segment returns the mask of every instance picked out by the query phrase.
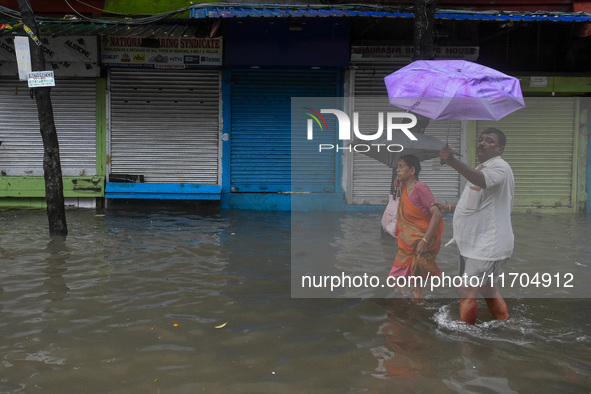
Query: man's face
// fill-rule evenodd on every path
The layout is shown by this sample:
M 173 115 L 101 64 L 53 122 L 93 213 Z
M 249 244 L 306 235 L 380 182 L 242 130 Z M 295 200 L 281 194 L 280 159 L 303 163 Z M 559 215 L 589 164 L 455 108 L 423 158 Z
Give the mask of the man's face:
M 498 135 L 494 133 L 490 133 L 484 134 L 483 132 L 477 141 L 476 146 L 476 154 L 480 163 L 483 163 L 492 158 L 496 156 L 500 156 L 504 151 L 504 147 L 499 146 Z

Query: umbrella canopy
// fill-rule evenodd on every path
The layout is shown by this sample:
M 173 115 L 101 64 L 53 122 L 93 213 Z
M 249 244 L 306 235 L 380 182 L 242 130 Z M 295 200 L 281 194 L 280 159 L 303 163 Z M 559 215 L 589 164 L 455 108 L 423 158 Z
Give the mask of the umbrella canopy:
M 472 62 L 460 60 L 434 60 L 430 61 L 416 61 L 401 69 L 389 75 L 385 78 L 390 104 L 425 116 L 435 120 L 453 119 L 458 120 L 498 120 L 509 114 L 525 106 L 520 86 L 519 80 L 495 70 Z
M 371 142 L 371 145 L 367 145 L 367 142 L 362 142 L 358 140 L 353 141 L 353 145 L 359 148 L 363 145 L 365 150 L 361 150 L 362 153 L 385 164 L 391 168 L 395 168 L 400 157 L 410 154 L 415 155 L 421 161 L 439 157 L 440 151 L 446 144 L 437 138 L 421 133 L 415 133 L 416 141 L 410 139 L 402 133 L 395 133 L 392 140 L 387 140 L 385 136 Z M 398 152 L 399 147 L 392 145 L 399 145 L 403 147 L 402 151 Z M 387 146 L 391 147 L 390 152 Z

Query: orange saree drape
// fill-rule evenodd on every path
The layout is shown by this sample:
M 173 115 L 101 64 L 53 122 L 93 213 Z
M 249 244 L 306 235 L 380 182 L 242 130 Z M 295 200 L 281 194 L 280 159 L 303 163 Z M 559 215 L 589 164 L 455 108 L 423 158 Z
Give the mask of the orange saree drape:
M 398 246 L 399 250 L 393 265 L 396 267 L 403 268 L 410 266 L 411 275 L 424 277 L 428 276 L 436 276 L 442 274 L 435 261 L 441 245 L 441 238 L 443 230 L 443 220 L 441 220 L 432 238 L 429 242 L 427 252 L 420 254 L 415 253 L 417 246 L 424 236 L 429 226 L 430 222 L 432 216 L 430 212 L 426 213 L 422 211 L 412 203 L 407 195 L 406 186 L 403 186 L 403 190 L 401 194 L 397 215 Z

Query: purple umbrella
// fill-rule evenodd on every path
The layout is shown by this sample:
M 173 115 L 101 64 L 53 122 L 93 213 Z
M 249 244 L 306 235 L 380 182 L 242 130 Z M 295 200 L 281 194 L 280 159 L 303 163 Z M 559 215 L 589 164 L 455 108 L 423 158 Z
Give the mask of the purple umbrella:
M 416 61 L 401 69 L 389 75 L 385 78 L 390 104 L 425 116 L 435 120 L 453 119 L 458 120 L 498 120 L 512 112 L 525 107 L 521 90 L 519 80 L 495 70 L 472 62 L 460 60 L 434 60 L 430 61 Z

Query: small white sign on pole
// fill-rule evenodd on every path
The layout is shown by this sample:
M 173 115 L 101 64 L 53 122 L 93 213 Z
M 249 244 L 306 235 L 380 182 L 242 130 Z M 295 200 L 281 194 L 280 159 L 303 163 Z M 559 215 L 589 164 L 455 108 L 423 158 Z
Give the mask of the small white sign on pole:
M 18 36 L 14 38 L 14 44 L 16 55 L 19 75 L 19 79 L 22 81 L 28 80 L 28 75 L 32 70 L 30 54 L 29 41 L 29 37 Z
M 30 88 L 55 86 L 54 71 L 39 71 L 35 72 L 28 72 L 28 85 Z

